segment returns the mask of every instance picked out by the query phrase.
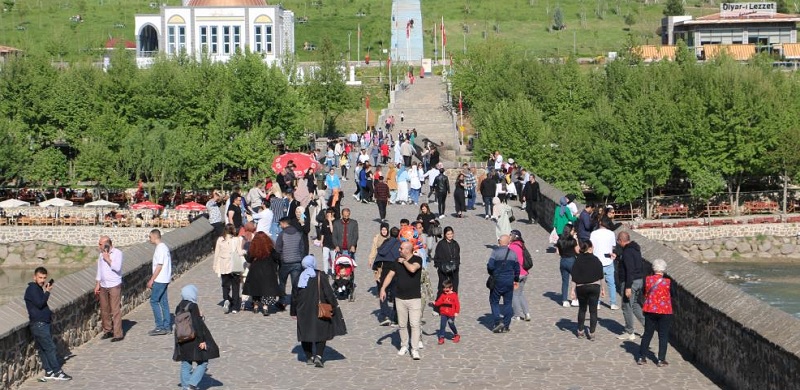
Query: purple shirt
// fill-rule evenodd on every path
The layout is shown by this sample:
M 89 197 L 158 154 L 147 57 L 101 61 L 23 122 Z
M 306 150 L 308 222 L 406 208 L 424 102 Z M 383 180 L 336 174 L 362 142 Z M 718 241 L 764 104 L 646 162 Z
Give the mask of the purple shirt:
M 110 266 L 103 258 L 102 253 L 98 257 L 98 262 L 96 279 L 100 284 L 101 287 L 106 288 L 116 287 L 122 283 L 122 270 L 123 254 L 118 248 L 112 248 L 110 252 L 111 262 Z

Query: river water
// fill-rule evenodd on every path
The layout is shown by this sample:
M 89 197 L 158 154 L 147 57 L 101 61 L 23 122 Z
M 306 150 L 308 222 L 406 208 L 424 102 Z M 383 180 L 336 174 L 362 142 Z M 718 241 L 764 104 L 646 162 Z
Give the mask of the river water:
M 771 305 L 800 319 L 800 277 L 800 263 L 789 261 L 775 261 L 775 259 L 754 259 L 750 261 L 744 262 L 739 260 L 727 262 L 713 262 L 705 264 L 698 264 L 728 282 L 739 287 L 744 291 Z
M 23 303 L 23 297 L 28 284 L 33 280 L 33 268 L 28 269 L 6 268 L 0 268 L 0 305 L 5 304 L 13 300 L 18 300 Z M 55 279 L 54 289 L 57 288 L 58 280 L 60 278 L 81 270 L 84 268 L 76 268 L 50 267 L 48 270 L 48 280 L 51 278 Z M 93 288 L 93 286 L 87 286 L 87 288 Z

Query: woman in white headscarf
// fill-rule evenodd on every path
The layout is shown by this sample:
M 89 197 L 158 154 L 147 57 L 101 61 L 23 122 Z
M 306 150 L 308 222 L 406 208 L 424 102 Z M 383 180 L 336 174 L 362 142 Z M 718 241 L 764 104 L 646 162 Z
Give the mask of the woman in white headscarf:
M 332 340 L 335 336 L 346 334 L 346 328 L 343 317 L 336 298 L 326 274 L 316 270 L 316 260 L 313 255 L 307 255 L 301 262 L 303 270 L 298 279 L 298 287 L 296 292 L 292 297 L 292 302 L 290 312 L 291 316 L 296 317 L 298 339 L 306 356 L 306 364 L 324 368 L 323 356 L 327 340 Z M 332 305 L 335 313 L 331 319 L 320 319 L 318 306 L 320 302 Z
M 177 339 L 177 329 L 176 333 L 173 360 L 181 362 L 180 380 L 182 389 L 196 389 L 205 374 L 209 360 L 220 357 L 219 349 L 204 321 L 198 305 L 198 291 L 195 285 L 186 285 L 181 291 L 182 300 L 178 305 L 175 312 L 175 317 L 184 312 L 189 312 L 193 329 L 195 334 L 194 339 L 180 343 Z
M 508 204 L 501 202 L 500 197 L 493 197 L 493 213 L 491 218 L 496 224 L 496 235 L 498 240 L 503 235 L 508 235 L 511 231 L 511 225 L 510 218 L 513 214 L 512 208 Z

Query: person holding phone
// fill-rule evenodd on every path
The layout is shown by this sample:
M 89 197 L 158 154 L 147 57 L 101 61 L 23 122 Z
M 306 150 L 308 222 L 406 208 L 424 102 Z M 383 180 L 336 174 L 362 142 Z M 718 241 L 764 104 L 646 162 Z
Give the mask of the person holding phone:
M 35 342 L 41 361 L 46 373 L 40 381 L 45 381 L 49 379 L 66 381 L 73 379 L 63 371 L 56 353 L 56 347 L 51 334 L 52 313 L 47 305 L 54 282 L 53 278 L 46 283 L 48 272 L 45 267 L 37 267 L 34 272 L 33 281 L 29 283 L 24 296 L 25 303 L 29 318 L 29 326 Z
M 96 284 L 94 291 L 100 303 L 101 319 L 103 331 L 102 339 L 109 339 L 113 342 L 118 342 L 124 340 L 124 335 L 122 327 L 121 306 L 122 282 L 122 271 L 123 253 L 118 249 L 114 247 L 109 236 L 101 236 L 98 243 L 100 253 L 98 257 L 97 265 Z

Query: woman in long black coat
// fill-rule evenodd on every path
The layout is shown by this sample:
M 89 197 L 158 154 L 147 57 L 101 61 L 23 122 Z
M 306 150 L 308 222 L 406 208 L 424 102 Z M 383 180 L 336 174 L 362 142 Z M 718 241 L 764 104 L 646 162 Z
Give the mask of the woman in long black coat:
M 434 257 L 434 264 L 437 269 L 438 282 L 437 295 L 437 299 L 443 292 L 443 282 L 448 279 L 452 282 L 454 292 L 458 292 L 460 261 L 460 247 L 457 241 L 454 240 L 454 231 L 452 227 L 448 226 L 443 229 L 444 239 L 437 244 Z M 453 263 L 455 266 L 455 270 L 451 272 L 444 272 L 443 267 L 444 263 Z
M 253 300 L 253 312 L 257 313 L 260 305 L 264 317 L 269 315 L 269 305 L 276 303 L 275 297 L 281 296 L 278 281 L 278 266 L 280 259 L 278 253 L 274 249 L 274 244 L 267 234 L 263 232 L 257 232 L 252 241 L 246 259 L 249 264 L 249 271 L 243 289 L 243 294 L 251 296 Z
M 181 343 L 177 343 L 176 335 L 173 360 L 181 362 L 180 380 L 182 389 L 196 389 L 205 374 L 209 360 L 220 357 L 219 349 L 210 332 L 206 326 L 197 304 L 197 288 L 193 285 L 186 285 L 181 291 L 182 300 L 178 305 L 175 312 L 176 316 L 185 311 L 189 311 L 192 322 L 192 327 L 195 333 L 195 339 Z
M 290 314 L 296 317 L 298 339 L 306 356 L 306 363 L 320 368 L 325 367 L 322 358 L 327 341 L 338 335 L 343 335 L 347 333 L 343 316 L 327 276 L 322 272 L 315 269 L 316 261 L 313 255 L 308 255 L 302 260 L 303 272 L 299 277 L 297 293 L 293 294 Z M 335 312 L 331 320 L 318 319 L 318 302 L 331 304 Z
M 464 213 L 466 212 L 466 201 L 465 178 L 465 174 L 459 174 L 456 181 L 455 188 L 453 192 L 454 199 L 455 205 L 455 209 L 457 213 L 457 218 L 462 218 Z

